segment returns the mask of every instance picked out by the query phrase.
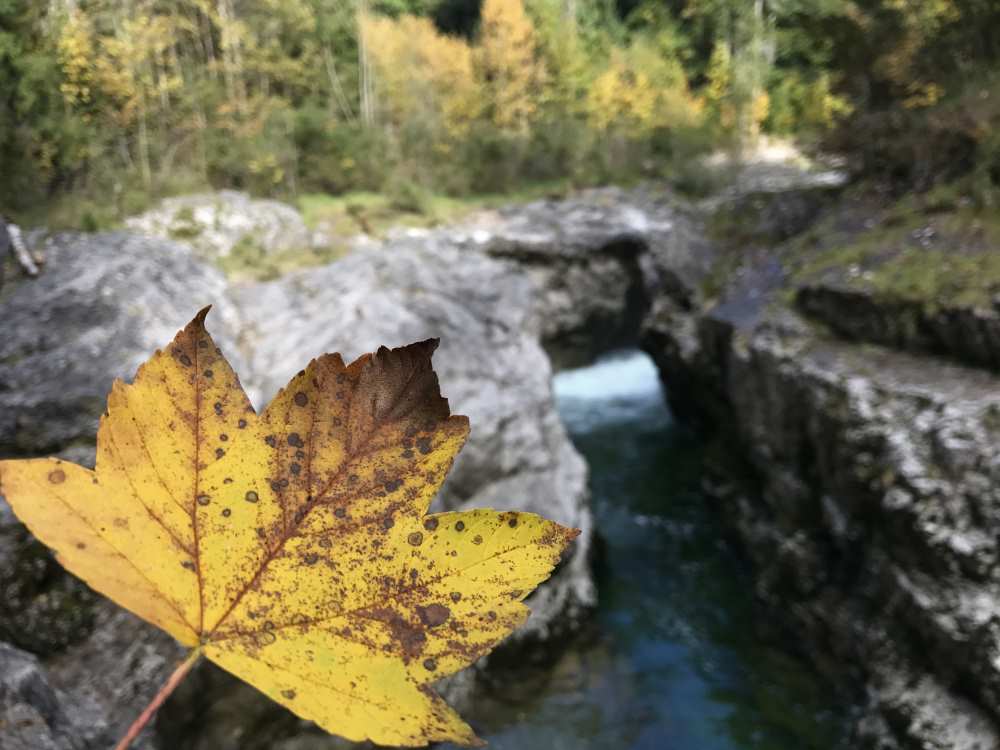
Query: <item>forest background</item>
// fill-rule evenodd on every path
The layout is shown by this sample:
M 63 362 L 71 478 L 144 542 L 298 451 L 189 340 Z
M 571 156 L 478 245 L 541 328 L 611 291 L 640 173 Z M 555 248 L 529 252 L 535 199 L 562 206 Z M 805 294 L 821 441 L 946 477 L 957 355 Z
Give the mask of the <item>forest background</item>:
M 991 204 L 1000 181 L 1000 4 L 990 0 L 45 0 L 0 0 L 0 209 L 24 220 L 94 229 L 112 225 L 166 195 L 227 186 L 293 201 L 312 195 L 380 194 L 401 210 L 431 211 L 434 195 L 457 198 L 535 190 L 559 191 L 591 184 L 662 178 L 693 194 L 709 189 L 699 156 L 722 149 L 735 154 L 748 151 L 763 133 L 791 137 L 806 149 L 846 155 L 852 170 L 901 189 L 922 189 L 960 177 L 978 200 Z

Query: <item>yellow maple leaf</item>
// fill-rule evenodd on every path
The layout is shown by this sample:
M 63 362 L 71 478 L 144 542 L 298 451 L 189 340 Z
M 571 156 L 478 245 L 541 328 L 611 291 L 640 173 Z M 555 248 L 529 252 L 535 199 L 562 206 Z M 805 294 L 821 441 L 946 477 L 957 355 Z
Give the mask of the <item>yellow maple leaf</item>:
M 484 510 L 425 514 L 468 434 L 468 418 L 451 415 L 430 362 L 436 340 L 375 352 L 346 365 L 336 353 L 313 360 L 258 416 L 233 371 L 204 328 L 206 310 L 140 368 L 132 384 L 115 381 L 97 436 L 97 465 L 94 471 L 57 459 L 0 461 L 0 492 L 36 536 L 55 551 L 60 563 L 88 584 L 193 649 L 187 663 L 204 656 L 326 730 L 351 739 L 414 747 L 438 740 L 478 745 L 476 734 L 431 688 L 429 684 L 466 666 L 488 652 L 527 618 L 523 599 L 547 576 L 577 532 L 529 513 Z

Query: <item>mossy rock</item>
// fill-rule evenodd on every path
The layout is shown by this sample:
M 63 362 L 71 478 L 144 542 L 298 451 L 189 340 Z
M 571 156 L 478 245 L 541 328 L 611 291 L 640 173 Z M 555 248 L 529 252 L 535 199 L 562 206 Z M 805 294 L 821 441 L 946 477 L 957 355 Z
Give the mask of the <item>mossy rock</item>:
M 67 573 L 56 561 L 50 551 L 39 542 L 15 519 L 8 507 L 0 502 L 0 639 L 42 656 L 59 651 L 87 636 L 94 625 L 94 609 L 99 597 L 84 584 Z

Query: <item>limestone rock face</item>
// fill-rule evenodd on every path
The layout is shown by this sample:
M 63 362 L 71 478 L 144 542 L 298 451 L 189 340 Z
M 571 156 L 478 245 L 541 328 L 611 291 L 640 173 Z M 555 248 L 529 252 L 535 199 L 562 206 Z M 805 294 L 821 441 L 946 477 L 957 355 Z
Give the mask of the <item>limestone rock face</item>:
M 235 309 L 227 303 L 225 278 L 182 245 L 121 233 L 86 235 L 63 234 L 32 240 L 42 246 L 48 259 L 46 271 L 38 278 L 6 286 L 0 300 L 0 456 L 37 455 L 71 450 L 83 456 L 90 446 L 113 378 L 130 376 L 156 348 L 165 344 L 199 307 L 215 303 L 214 326 L 223 344 L 232 344 L 237 318 Z
M 827 285 L 797 285 L 785 264 L 789 256 L 778 246 L 744 254 L 744 265 L 731 268 L 711 298 L 694 290 L 692 305 L 661 294 L 644 324 L 643 343 L 658 364 L 674 412 L 699 427 L 714 446 L 706 487 L 733 535 L 755 563 L 757 594 L 835 682 L 863 692 L 851 747 L 986 750 L 1000 749 L 1000 546 L 1000 446 L 1000 384 L 987 342 L 991 311 L 929 309 L 918 304 L 898 304 Z
M 269 254 L 307 249 L 312 246 L 313 238 L 306 226 L 300 213 L 293 207 L 277 201 L 251 198 L 247 193 L 227 190 L 209 194 L 200 194 L 166 199 L 157 206 L 143 214 L 127 219 L 125 223 L 128 230 L 137 234 L 182 242 L 190 245 L 200 257 L 211 260 L 227 257 L 243 243 L 255 253 Z

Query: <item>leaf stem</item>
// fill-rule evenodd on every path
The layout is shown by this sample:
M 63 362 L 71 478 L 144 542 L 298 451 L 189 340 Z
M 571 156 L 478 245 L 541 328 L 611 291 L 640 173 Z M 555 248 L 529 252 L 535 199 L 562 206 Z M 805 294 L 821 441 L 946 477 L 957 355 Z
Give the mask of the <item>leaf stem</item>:
M 202 650 L 200 646 L 191 651 L 185 659 L 177 667 L 152 700 L 129 728 L 127 732 L 115 747 L 115 750 L 126 750 L 143 730 L 166 700 L 183 680 L 202 655 Z

